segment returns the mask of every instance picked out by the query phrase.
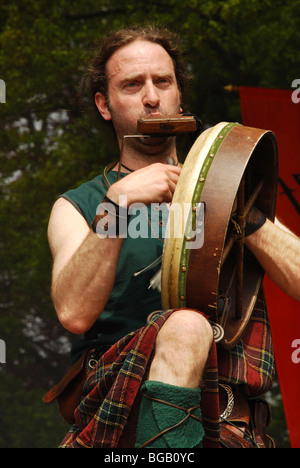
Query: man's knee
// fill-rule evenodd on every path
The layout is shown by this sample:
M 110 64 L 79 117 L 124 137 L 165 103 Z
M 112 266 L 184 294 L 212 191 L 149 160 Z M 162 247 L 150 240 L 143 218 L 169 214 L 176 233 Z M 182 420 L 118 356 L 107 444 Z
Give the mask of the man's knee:
M 213 334 L 211 326 L 206 318 L 201 314 L 196 311 L 188 309 L 181 309 L 176 311 L 171 315 L 158 333 L 157 342 L 161 341 L 165 343 L 171 342 L 175 347 L 188 346 L 186 347 L 202 346 L 206 346 L 210 347 L 213 339 Z
M 157 380 L 174 385 L 185 387 L 195 388 L 200 385 L 206 363 L 213 339 L 213 333 L 209 322 L 200 314 L 195 311 L 187 309 L 180 309 L 171 315 L 159 331 L 156 342 L 155 355 L 151 365 L 149 379 Z

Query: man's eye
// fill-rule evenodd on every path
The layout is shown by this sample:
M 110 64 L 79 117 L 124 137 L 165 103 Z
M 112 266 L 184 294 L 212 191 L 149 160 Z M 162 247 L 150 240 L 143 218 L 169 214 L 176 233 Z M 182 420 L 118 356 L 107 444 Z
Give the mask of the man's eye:
M 126 84 L 125 87 L 125 88 L 132 89 L 136 88 L 140 85 L 139 84 L 138 82 L 130 82 Z
M 158 85 L 164 86 L 165 87 L 170 85 L 170 80 L 166 78 L 160 78 L 158 81 Z

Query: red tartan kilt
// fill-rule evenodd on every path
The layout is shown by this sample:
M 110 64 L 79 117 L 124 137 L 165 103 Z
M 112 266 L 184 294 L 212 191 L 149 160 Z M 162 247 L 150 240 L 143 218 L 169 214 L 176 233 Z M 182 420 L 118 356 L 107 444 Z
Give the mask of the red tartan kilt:
M 243 335 L 241 342 L 229 353 L 222 348 L 218 349 L 218 358 L 219 380 L 232 385 L 244 385 L 248 395 L 252 397 L 264 394 L 271 388 L 275 372 L 275 364 L 271 334 L 264 298 L 262 296 L 257 302 L 248 325 Z
M 129 334 L 119 341 L 102 356 L 94 370 L 89 375 L 85 385 L 83 398 L 75 413 L 75 422 L 61 444 L 60 448 L 93 448 L 134 447 L 135 435 L 140 398 L 140 388 L 147 375 L 153 352 L 156 337 L 159 330 L 174 310 L 157 314 L 148 325 L 135 332 Z M 202 395 L 202 404 L 201 408 L 204 428 L 206 434 L 202 446 L 213 447 L 219 447 L 219 409 L 216 347 L 214 342 L 213 344 L 207 364 L 206 372 L 208 376 L 206 388 Z
M 147 376 L 153 353 L 157 333 L 174 310 L 169 310 L 156 315 L 147 326 L 126 336 L 109 349 L 101 358 L 96 367 L 89 375 L 84 388 L 83 398 L 75 413 L 75 422 L 61 444 L 61 448 L 93 448 L 134 447 L 138 413 L 141 395 L 140 388 Z M 203 425 L 205 432 L 203 447 L 219 447 L 220 439 L 219 408 L 219 396 L 218 387 L 219 381 L 245 386 L 247 393 L 252 396 L 264 393 L 271 387 L 274 373 L 274 361 L 270 330 L 263 300 L 259 300 L 255 308 L 242 340 L 234 349 L 229 352 L 213 344 L 208 360 L 204 377 L 205 386 L 202 393 L 201 406 Z

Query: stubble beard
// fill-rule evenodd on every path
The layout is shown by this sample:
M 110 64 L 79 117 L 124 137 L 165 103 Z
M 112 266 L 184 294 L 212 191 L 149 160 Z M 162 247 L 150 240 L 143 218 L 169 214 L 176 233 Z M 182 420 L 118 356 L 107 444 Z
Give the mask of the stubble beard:
M 114 124 L 115 131 L 121 148 L 122 144 L 122 140 L 125 135 L 128 136 L 132 135 L 132 138 L 126 138 L 126 149 L 134 155 L 144 158 L 164 158 L 169 156 L 176 147 L 175 138 L 177 137 L 167 135 L 157 136 L 133 136 L 138 134 L 137 129 L 137 123 L 136 122 L 136 127 L 132 128 L 128 125 L 121 126 L 118 132 Z M 141 114 L 137 119 L 142 118 L 147 118 L 153 113 L 152 109 Z M 169 115 L 162 110 L 159 111 L 162 117 Z M 109 109 L 112 116 L 112 118 L 115 114 L 114 110 L 110 107 Z M 111 119 L 114 123 L 114 118 Z M 179 114 L 179 108 L 177 112 Z

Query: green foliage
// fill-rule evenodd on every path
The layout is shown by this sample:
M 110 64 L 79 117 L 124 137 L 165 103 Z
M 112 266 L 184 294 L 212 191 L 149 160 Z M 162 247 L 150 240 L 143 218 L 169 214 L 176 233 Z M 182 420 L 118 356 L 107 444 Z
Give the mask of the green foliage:
M 283 404 L 282 403 L 281 395 L 279 385 L 276 380 L 271 390 L 266 395 L 266 399 L 269 403 L 272 409 L 272 420 L 268 428 L 267 433 L 270 437 L 271 436 L 276 443 L 276 448 L 290 448 L 289 436 L 286 424 Z
M 299 69 L 300 31 L 299 0 L 210 0 L 157 0 L 146 3 L 139 0 L 129 0 L 125 3 L 114 0 L 58 1 L 40 0 L 0 0 L 0 78 L 6 82 L 6 104 L 0 104 L 0 221 L 1 225 L 0 246 L 0 338 L 7 342 L 8 362 L 0 368 L 1 429 L 0 446 L 15 447 L 46 447 L 58 444 L 56 407 L 50 408 L 41 403 L 41 394 L 62 376 L 68 365 L 67 351 L 70 346 L 71 337 L 57 322 L 50 295 L 51 256 L 47 243 L 47 224 L 52 205 L 59 194 L 100 172 L 105 164 L 117 155 L 117 149 L 111 132 L 83 114 L 76 99 L 77 90 L 84 64 L 95 39 L 109 29 L 130 24 L 150 22 L 169 27 L 182 35 L 186 59 L 194 78 L 188 94 L 185 108 L 200 115 L 205 123 L 213 124 L 221 120 L 240 120 L 239 96 L 225 93 L 223 87 L 229 84 L 289 88 Z
M 11 378 L 0 373 L 1 379 L 0 399 L 1 415 L 0 448 L 56 448 L 62 440 L 69 427 L 63 421 L 58 412 L 56 404 L 46 406 L 42 401 L 43 392 L 39 389 L 28 389 L 24 391 L 22 380 L 17 378 Z

